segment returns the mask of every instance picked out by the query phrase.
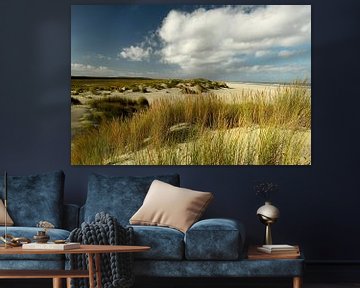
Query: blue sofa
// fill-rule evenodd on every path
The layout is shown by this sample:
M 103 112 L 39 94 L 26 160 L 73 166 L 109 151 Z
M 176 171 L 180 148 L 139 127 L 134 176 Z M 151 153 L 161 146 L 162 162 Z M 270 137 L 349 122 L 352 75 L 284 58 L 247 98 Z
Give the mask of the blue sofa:
M 298 277 L 302 275 L 303 265 L 303 259 L 279 260 L 246 260 L 245 229 L 240 222 L 230 219 L 205 219 L 194 223 L 185 234 L 175 229 L 155 226 L 133 226 L 135 237 L 135 244 L 151 246 L 151 250 L 143 253 L 135 253 L 135 275 L 139 276 L 162 277 Z M 92 221 L 95 214 L 99 212 L 104 211 L 116 217 L 122 226 L 129 226 L 129 219 L 139 209 L 154 178 L 179 187 L 180 182 L 179 175 L 167 175 L 148 177 L 126 177 L 93 174 L 89 176 L 87 200 L 80 210 L 80 221 Z
M 173 228 L 153 226 L 133 226 L 134 232 L 135 244 L 151 246 L 151 250 L 143 253 L 135 253 L 135 276 L 166 277 L 297 277 L 302 275 L 303 265 L 303 259 L 283 260 L 259 260 L 255 261 L 246 259 L 245 238 L 245 229 L 240 222 L 230 219 L 205 219 L 194 223 L 185 234 Z M 8 201 L 9 213 L 16 224 L 7 231 L 15 236 L 32 238 L 39 229 L 35 227 L 39 221 L 46 220 L 54 224 L 57 229 L 51 229 L 48 233 L 52 239 L 66 239 L 73 228 L 78 227 L 83 221 L 92 222 L 96 213 L 104 211 L 116 217 L 120 224 L 127 226 L 132 215 L 139 209 L 154 178 L 179 187 L 180 182 L 179 175 L 167 175 L 144 177 L 105 176 L 97 174 L 89 175 L 87 198 L 85 203 L 80 209 L 75 205 L 63 205 L 64 174 L 60 170 L 55 172 L 25 177 L 9 177 Z M 55 255 L 0 255 L 0 269 L 65 269 L 64 257 Z M 0 226 L 0 233 L 4 234 L 4 228 Z M 4 195 L 1 187 L 0 195 Z

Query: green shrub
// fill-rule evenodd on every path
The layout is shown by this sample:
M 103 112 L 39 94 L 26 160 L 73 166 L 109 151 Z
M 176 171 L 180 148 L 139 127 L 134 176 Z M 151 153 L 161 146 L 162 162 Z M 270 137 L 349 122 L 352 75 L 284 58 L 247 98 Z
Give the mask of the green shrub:
M 105 120 L 114 119 L 123 119 L 128 118 L 133 116 L 133 114 L 149 107 L 149 104 L 145 98 L 137 100 L 133 100 L 128 98 L 116 97 L 108 97 L 106 98 L 97 100 L 93 100 L 90 104 L 91 109 L 92 107 L 92 112 L 88 115 L 87 120 L 91 121 L 94 125 L 98 125 Z
M 162 90 L 166 87 L 163 87 L 161 84 L 155 83 L 154 83 L 150 86 L 153 88 L 157 90 Z
M 188 87 L 184 86 L 182 87 L 181 88 L 181 92 L 184 94 L 196 94 L 197 92 Z
M 92 88 L 91 88 L 90 92 L 94 95 L 100 95 L 101 94 L 98 87 L 94 87 Z
M 82 104 L 80 100 L 76 98 L 72 97 L 71 98 L 71 105 L 81 105 Z
M 135 85 L 131 86 L 132 93 L 133 92 L 140 92 L 141 90 L 139 86 Z
M 144 97 L 140 97 L 139 99 L 138 97 L 137 103 L 142 107 L 149 107 L 149 103 L 147 99 Z
M 177 86 L 181 81 L 177 79 L 172 79 L 170 80 L 166 83 L 168 88 L 173 88 Z

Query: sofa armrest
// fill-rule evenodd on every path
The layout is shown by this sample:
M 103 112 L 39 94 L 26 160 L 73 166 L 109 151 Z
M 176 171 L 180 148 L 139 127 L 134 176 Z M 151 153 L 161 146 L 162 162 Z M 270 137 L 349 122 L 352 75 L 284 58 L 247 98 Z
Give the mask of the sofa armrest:
M 245 228 L 239 221 L 231 219 L 217 218 L 212 219 L 207 219 L 196 222 L 186 233 L 185 238 L 185 258 L 189 260 L 234 260 L 239 258 L 242 253 L 245 240 Z
M 74 204 L 64 204 L 63 209 L 63 228 L 70 231 L 78 227 L 79 227 L 79 206 Z

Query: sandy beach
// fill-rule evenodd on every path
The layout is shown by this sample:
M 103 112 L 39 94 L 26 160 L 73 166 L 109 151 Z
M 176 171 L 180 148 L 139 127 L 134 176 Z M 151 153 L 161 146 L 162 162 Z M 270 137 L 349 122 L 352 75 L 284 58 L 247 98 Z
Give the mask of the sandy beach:
M 153 88 L 147 87 L 147 93 L 137 92 L 133 92 L 130 90 L 124 92 L 112 91 L 102 91 L 99 95 L 95 95 L 90 92 L 85 92 L 78 95 L 73 95 L 71 96 L 77 99 L 83 104 L 88 104 L 89 100 L 90 101 L 98 99 L 105 97 L 128 97 L 133 99 L 137 99 L 141 97 L 145 97 L 149 102 L 150 104 L 155 101 L 162 98 L 167 98 L 172 97 L 176 98 L 188 95 L 181 92 L 181 88 L 169 88 L 158 90 Z M 245 94 L 249 94 L 264 93 L 264 95 L 274 95 L 277 90 L 281 86 L 278 84 L 267 84 L 249 83 L 229 82 L 225 82 L 229 88 L 213 89 L 208 90 L 206 93 L 210 93 L 215 94 L 219 96 L 234 97 L 238 97 Z
M 231 92 L 228 90 L 232 90 L 236 93 L 248 92 L 257 93 L 266 92 L 273 93 L 277 91 L 281 85 L 279 84 L 270 84 L 250 83 L 230 82 L 226 82 L 227 86 L 228 85 L 229 89 L 223 89 L 219 91 L 220 95 L 222 93 L 226 93 Z

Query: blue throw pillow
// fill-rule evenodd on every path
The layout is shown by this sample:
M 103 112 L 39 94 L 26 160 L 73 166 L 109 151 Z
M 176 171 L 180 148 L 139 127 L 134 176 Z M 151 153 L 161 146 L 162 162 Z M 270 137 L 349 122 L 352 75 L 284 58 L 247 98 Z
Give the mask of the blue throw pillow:
M 63 205 L 64 183 L 64 173 L 60 171 L 46 173 L 28 176 L 8 176 L 8 212 L 16 226 L 35 227 L 39 221 L 45 220 L 55 225 L 56 229 L 62 227 Z M 4 199 L 3 185 L 0 185 L 0 194 Z M 0 183 L 2 184 L 4 180 L 4 176 L 0 176 Z
M 152 182 L 156 179 L 179 187 L 179 174 L 155 176 L 138 177 L 130 176 L 105 176 L 97 174 L 93 174 L 89 176 L 88 186 L 88 190 L 86 202 L 84 206 L 84 220 L 87 222 L 93 221 L 95 214 L 99 212 L 105 212 L 117 218 L 118 222 L 122 225 L 129 225 L 129 220 L 136 211 L 140 208 Z

